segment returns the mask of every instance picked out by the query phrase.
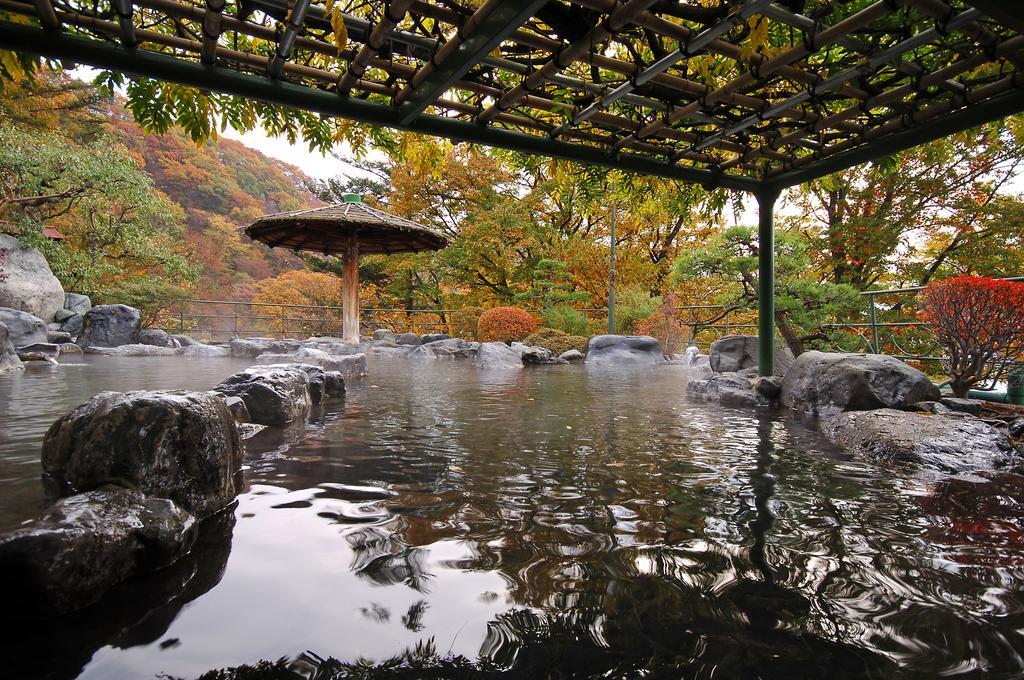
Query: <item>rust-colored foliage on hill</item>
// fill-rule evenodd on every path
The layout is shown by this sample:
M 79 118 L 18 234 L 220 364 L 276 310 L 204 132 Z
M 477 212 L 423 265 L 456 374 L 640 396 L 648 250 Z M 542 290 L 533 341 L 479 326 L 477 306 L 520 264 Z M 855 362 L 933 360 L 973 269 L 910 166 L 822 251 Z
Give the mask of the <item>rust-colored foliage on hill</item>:
M 537 322 L 529 312 L 516 307 L 496 307 L 485 311 L 480 317 L 477 329 L 477 337 L 482 342 L 492 342 L 496 341 L 505 342 L 521 341 L 533 332 L 537 326 Z

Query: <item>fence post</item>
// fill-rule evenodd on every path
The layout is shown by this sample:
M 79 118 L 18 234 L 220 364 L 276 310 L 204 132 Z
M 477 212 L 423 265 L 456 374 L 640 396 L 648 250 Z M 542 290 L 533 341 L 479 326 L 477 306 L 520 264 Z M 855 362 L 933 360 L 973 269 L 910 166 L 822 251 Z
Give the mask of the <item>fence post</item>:
M 878 333 L 876 312 L 875 295 L 869 293 L 867 296 L 869 300 L 869 306 L 871 330 L 872 335 L 871 346 L 874 354 L 878 354 L 879 350 Z
M 730 336 L 731 326 L 731 309 L 727 310 L 725 318 L 725 334 Z
M 185 305 L 187 304 L 185 300 L 181 300 L 179 308 L 179 334 L 184 334 Z
M 232 305 L 233 315 L 233 337 L 238 338 L 238 311 L 237 302 Z

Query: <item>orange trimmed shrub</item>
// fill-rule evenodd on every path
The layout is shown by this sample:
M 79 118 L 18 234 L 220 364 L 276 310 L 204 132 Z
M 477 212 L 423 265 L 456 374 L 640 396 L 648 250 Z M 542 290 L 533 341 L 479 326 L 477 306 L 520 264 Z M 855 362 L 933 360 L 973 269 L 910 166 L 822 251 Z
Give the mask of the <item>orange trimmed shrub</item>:
M 479 319 L 477 329 L 477 339 L 482 342 L 490 342 L 497 341 L 509 343 L 515 341 L 521 341 L 536 329 L 538 323 L 530 313 L 522 309 L 514 307 L 496 307 L 483 312 Z

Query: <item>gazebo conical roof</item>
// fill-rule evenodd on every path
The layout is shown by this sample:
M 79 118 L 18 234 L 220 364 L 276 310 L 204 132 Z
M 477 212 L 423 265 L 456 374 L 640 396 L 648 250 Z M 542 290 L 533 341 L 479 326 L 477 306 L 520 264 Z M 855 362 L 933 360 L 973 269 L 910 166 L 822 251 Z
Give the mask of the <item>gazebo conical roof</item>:
M 360 254 L 392 254 L 442 249 L 449 243 L 444 235 L 410 220 L 379 210 L 361 202 L 357 197 L 346 197 L 345 202 L 316 208 L 271 214 L 261 217 L 245 228 L 245 233 L 251 238 L 273 247 L 284 247 L 297 250 L 314 251 L 326 254 L 341 254 L 353 234 L 357 239 Z

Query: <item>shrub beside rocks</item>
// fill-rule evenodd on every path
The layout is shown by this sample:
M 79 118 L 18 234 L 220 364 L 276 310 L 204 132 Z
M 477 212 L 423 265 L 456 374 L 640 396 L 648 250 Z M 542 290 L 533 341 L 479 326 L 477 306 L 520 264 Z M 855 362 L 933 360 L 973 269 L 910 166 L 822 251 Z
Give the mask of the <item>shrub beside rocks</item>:
M 477 338 L 483 343 L 496 342 L 508 343 L 522 341 L 536 329 L 538 323 L 531 314 L 525 310 L 515 307 L 496 307 L 487 310 L 482 313 L 478 321 L 477 332 Z
M 829 415 L 844 411 L 890 408 L 905 409 L 917 402 L 940 400 L 939 390 L 924 374 L 893 357 L 884 355 L 829 353 L 810 351 L 800 355 L 786 374 L 780 400 L 785 407 L 818 415 Z
M 570 350 L 576 350 L 585 355 L 588 348 L 588 338 L 581 336 L 574 336 L 557 329 L 543 327 L 536 330 L 524 339 L 523 343 L 530 346 L 546 348 L 556 355 L 560 355 Z

